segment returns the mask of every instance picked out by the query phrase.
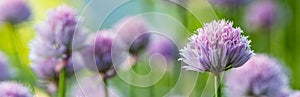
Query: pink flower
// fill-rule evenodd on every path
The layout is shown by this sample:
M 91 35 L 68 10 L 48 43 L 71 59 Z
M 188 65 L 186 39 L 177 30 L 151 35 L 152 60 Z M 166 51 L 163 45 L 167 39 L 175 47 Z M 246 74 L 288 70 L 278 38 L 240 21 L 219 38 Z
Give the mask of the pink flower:
M 22 84 L 21 83 L 13 82 L 1 82 L 0 85 L 1 89 L 0 87 L 0 97 L 33 97 L 33 95 L 30 89 Z
M 148 31 L 148 30 L 147 26 L 145 22 L 142 18 L 127 17 L 121 20 L 120 21 L 120 22 L 115 25 L 115 29 L 117 33 L 120 36 L 117 38 L 121 38 L 121 39 L 125 45 L 126 49 L 128 48 L 129 52 L 133 54 L 137 54 L 140 51 L 146 48 L 148 44 L 150 37 L 151 36 L 147 33 Z
M 234 69 L 228 74 L 227 73 L 225 82 L 226 88 L 226 95 L 229 97 L 247 97 L 249 96 L 260 97 L 264 96 L 269 97 L 285 97 L 287 96 L 284 96 L 289 94 L 286 90 L 289 88 L 288 83 L 288 78 L 280 63 L 275 59 L 263 54 L 259 54 L 254 56 L 245 64 L 242 67 Z
M 26 2 L 25 0 L 1 0 L 3 1 L 1 5 L 0 6 L 0 21 L 2 21 L 9 22 L 13 24 L 17 24 L 27 20 L 30 18 L 31 14 L 31 10 L 29 6 Z
M 203 72 L 208 71 L 214 73 L 212 74 L 217 74 L 223 71 L 225 71 L 231 68 L 234 68 L 242 66 L 245 63 L 252 57 L 253 53 L 250 47 L 250 41 L 245 36 L 241 35 L 244 32 L 239 28 L 234 28 L 233 23 L 224 20 L 214 21 L 204 24 L 203 28 L 199 28 L 193 36 L 189 38 L 190 41 L 187 46 L 180 50 L 180 55 L 181 53 L 182 58 L 178 59 L 188 64 L 182 68 L 186 68 L 185 69 L 199 72 Z

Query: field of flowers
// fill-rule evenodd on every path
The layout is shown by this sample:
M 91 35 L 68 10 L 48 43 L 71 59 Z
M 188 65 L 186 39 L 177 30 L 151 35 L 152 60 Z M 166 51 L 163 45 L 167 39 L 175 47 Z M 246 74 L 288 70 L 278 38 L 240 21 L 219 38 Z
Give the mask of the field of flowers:
M 300 0 L 0 0 L 0 97 L 300 97 L 300 71 L 300 37 L 300 16 Z

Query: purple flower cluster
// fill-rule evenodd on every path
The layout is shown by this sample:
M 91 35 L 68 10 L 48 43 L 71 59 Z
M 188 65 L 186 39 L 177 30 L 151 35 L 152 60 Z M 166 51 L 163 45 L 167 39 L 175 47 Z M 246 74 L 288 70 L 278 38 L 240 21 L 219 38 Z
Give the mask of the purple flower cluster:
M 20 83 L 14 82 L 0 82 L 0 97 L 33 97 L 33 95 L 31 91 L 28 87 L 25 86 Z
M 288 85 L 288 78 L 280 63 L 275 59 L 263 54 L 259 54 L 254 56 L 248 61 L 248 62 L 241 67 L 236 69 L 232 69 L 232 71 L 227 75 L 226 76 L 226 95 L 229 97 L 260 97 L 288 97 L 285 95 L 289 95 L 288 91 L 285 91 L 289 88 Z
M 42 59 L 36 60 L 33 62 L 32 63 L 31 67 L 36 73 L 38 77 L 44 80 L 49 81 L 57 80 L 58 78 L 57 71 L 55 70 L 57 65 L 61 63 L 61 60 L 56 58 L 42 58 L 44 59 L 40 58 Z M 79 71 L 81 66 L 75 67 L 73 64 L 73 62 L 78 62 L 75 60 L 71 60 L 74 58 L 70 57 L 72 58 L 65 59 L 68 60 L 66 65 L 66 69 L 67 75 L 71 75 L 75 72 Z
M 2 80 L 6 80 L 11 77 L 11 73 L 9 69 L 10 69 L 9 66 L 9 64 L 6 56 L 1 52 L 0 53 L 0 82 Z
M 112 63 L 111 55 L 112 51 L 111 52 L 112 47 L 112 43 L 114 39 L 114 35 L 113 31 L 109 30 L 103 30 L 98 32 L 97 31 L 96 35 L 91 35 L 93 36 L 92 41 L 90 47 L 88 47 L 84 56 L 85 56 L 86 66 L 90 69 L 96 71 L 102 72 L 106 72 L 112 68 L 113 68 Z
M 31 10 L 29 6 L 26 2 L 25 0 L 3 0 L 3 1 L 0 6 L 0 21 L 9 22 L 13 24 L 17 24 L 22 22 L 28 20 L 31 14 Z
M 66 68 L 67 75 L 69 76 L 80 69 L 81 65 L 79 61 L 81 61 L 76 59 L 81 53 L 83 49 L 86 45 L 85 43 L 86 37 L 86 33 L 82 27 L 78 17 L 77 12 L 73 9 L 64 5 L 49 11 L 46 21 L 36 26 L 37 35 L 35 39 L 30 43 L 30 48 L 31 50 L 30 55 L 30 59 L 33 61 L 31 66 L 34 71 L 41 79 L 50 83 L 56 83 L 58 79 L 58 75 L 62 68 Z M 50 81 L 55 81 L 51 82 Z
M 32 41 L 33 42 L 29 45 L 32 47 L 31 51 L 35 54 L 30 55 L 31 59 L 36 59 L 39 57 L 45 57 L 49 56 L 56 57 L 63 57 L 67 54 L 70 54 L 71 52 L 72 51 L 80 49 L 84 47 L 84 41 L 86 37 L 86 34 L 83 28 L 81 27 L 80 22 L 77 15 L 77 12 L 71 8 L 64 5 L 50 11 L 49 11 L 47 20 L 46 21 L 36 26 L 37 35 L 36 39 Z M 44 48 L 42 48 L 38 46 L 42 46 Z
M 166 37 L 158 36 L 160 37 L 151 36 L 152 39 L 151 40 L 148 47 L 148 50 L 147 50 L 150 55 L 153 54 L 160 54 L 164 56 L 168 62 L 172 62 L 175 57 L 173 57 L 177 54 L 175 54 L 177 49 L 176 50 L 176 45 L 174 44 L 172 40 L 171 40 Z
M 217 74 L 228 69 L 233 68 L 240 67 L 252 57 L 253 52 L 250 48 L 250 41 L 244 36 L 240 34 L 244 32 L 239 28 L 234 28 L 233 23 L 224 20 L 214 21 L 210 23 L 206 23 L 203 28 L 198 29 L 196 34 L 189 38 L 190 41 L 187 46 L 180 50 L 180 54 L 183 56 L 179 59 L 188 65 L 184 67 L 185 69 L 190 70 L 201 72 L 208 71 L 214 73 L 212 74 Z
M 140 51 L 146 48 L 148 44 L 150 36 L 151 35 L 146 33 L 147 30 L 148 32 L 147 27 L 145 21 L 141 18 L 126 17 L 116 24 L 113 29 L 109 30 L 102 30 L 96 33 L 96 35 L 92 34 L 91 37 L 92 40 L 88 42 L 89 46 L 84 50 L 84 60 L 86 65 L 89 70 L 100 72 L 98 73 L 104 74 L 104 79 L 109 78 L 114 76 L 116 72 L 115 71 L 116 68 L 113 66 L 112 57 L 112 46 L 114 41 L 116 41 L 116 44 L 118 48 L 120 48 L 119 47 L 127 53 L 128 53 L 136 57 Z M 118 36 L 115 35 L 120 35 Z
M 146 33 L 148 32 L 148 30 L 147 26 L 145 22 L 142 18 L 129 17 L 127 17 L 123 19 L 118 23 L 116 24 L 114 28 L 116 32 L 120 37 L 122 41 L 126 46 L 125 45 L 126 50 L 128 47 L 129 52 L 132 54 L 136 54 L 140 51 L 146 48 L 149 42 L 150 38 L 150 34 Z
M 268 29 L 273 26 L 277 21 L 278 23 L 279 16 L 279 12 L 280 12 L 278 4 L 275 1 L 271 0 L 261 0 L 263 1 L 259 1 L 255 2 L 251 5 L 250 6 L 245 17 L 245 19 L 248 26 L 249 24 L 249 28 L 255 29 L 259 29 L 263 28 L 264 29 Z

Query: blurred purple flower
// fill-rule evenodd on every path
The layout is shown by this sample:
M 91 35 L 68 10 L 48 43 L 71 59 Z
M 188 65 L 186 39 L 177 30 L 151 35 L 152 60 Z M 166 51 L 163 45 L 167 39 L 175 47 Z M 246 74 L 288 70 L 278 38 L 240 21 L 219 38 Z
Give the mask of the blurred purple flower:
M 64 5 L 57 8 L 50 11 L 49 11 L 47 20 L 43 23 L 37 26 L 36 30 L 37 32 L 37 36 L 30 44 L 31 49 L 30 58 L 33 62 L 34 65 L 36 61 L 39 63 L 43 60 L 49 59 L 50 56 L 50 58 L 61 59 L 59 60 L 64 59 L 70 57 L 72 52 L 80 51 L 85 45 L 86 34 L 81 25 L 76 12 L 71 8 L 67 6 Z
M 300 97 L 300 92 L 298 91 L 293 93 L 288 97 Z
M 288 93 L 286 90 L 288 88 L 288 78 L 283 68 L 279 62 L 275 59 L 263 54 L 260 54 L 253 56 L 250 60 L 241 67 L 236 69 L 234 69 L 227 75 L 226 76 L 225 85 L 226 83 L 226 95 L 229 97 L 260 97 L 287 97 Z
M 119 36 L 122 40 L 126 46 L 126 48 L 129 48 L 129 52 L 132 54 L 136 54 L 140 51 L 147 47 L 148 43 L 150 39 L 150 35 L 148 33 L 147 35 L 148 29 L 145 22 L 142 18 L 127 17 L 123 19 L 120 22 L 115 25 L 115 29 Z
M 105 97 L 105 91 L 103 82 L 101 82 L 100 78 L 96 77 L 85 77 L 87 78 L 83 78 L 78 81 L 78 82 L 73 88 L 70 94 L 70 97 Z M 120 96 L 118 92 L 113 88 L 112 87 L 108 87 L 109 93 L 109 97 L 118 97 Z
M 9 22 L 13 24 L 17 24 L 27 20 L 29 19 L 31 14 L 31 10 L 29 6 L 26 2 L 25 0 L 3 0 L 3 1 L 0 6 L 0 21 L 2 21 Z
M 246 12 L 245 18 L 246 22 L 249 27 L 249 28 L 254 29 L 270 29 L 274 24 L 278 22 L 279 16 L 280 15 L 279 10 L 280 12 L 278 4 L 275 1 L 271 0 L 260 0 L 262 1 L 257 1 L 251 5 L 250 6 L 248 9 L 247 14 Z
M 36 39 L 34 39 L 30 45 L 32 48 L 31 50 L 33 54 L 30 57 L 33 59 L 40 57 L 46 57 L 50 56 L 59 57 L 63 57 L 67 55 L 65 54 L 69 54 L 73 51 L 79 50 L 83 48 L 85 45 L 86 33 L 82 27 L 77 15 L 76 11 L 71 8 L 67 6 L 64 5 L 49 11 L 47 20 L 46 21 L 36 26 L 37 35 Z
M 56 71 L 55 70 L 56 65 L 60 63 L 58 62 L 61 62 L 62 61 L 56 58 L 45 58 L 43 59 L 37 60 L 33 62 L 32 63 L 31 67 L 37 75 L 37 76 L 43 80 L 48 81 L 54 81 L 58 79 L 58 75 Z M 79 71 L 81 66 L 74 66 L 73 62 L 77 62 L 79 60 L 73 60 L 72 56 L 71 58 L 67 59 L 68 61 L 68 62 L 66 66 L 66 71 L 68 76 L 70 76 L 75 72 Z M 77 63 L 76 65 L 78 65 Z
M 12 76 L 10 70 L 8 61 L 6 56 L 1 52 L 0 53 L 0 82 L 2 80 L 6 80 L 10 78 Z
M 190 41 L 187 46 L 180 50 L 180 54 L 183 56 L 178 60 L 181 60 L 188 65 L 183 67 L 185 69 L 199 72 L 203 72 L 208 71 L 214 74 L 218 74 L 223 71 L 225 71 L 231 68 L 235 68 L 241 66 L 250 59 L 254 52 L 250 48 L 250 41 L 244 36 L 240 34 L 244 32 L 239 28 L 234 28 L 233 23 L 223 20 L 215 21 L 215 20 L 210 23 L 206 23 L 203 28 L 198 29 L 196 34 L 189 38 Z
M 55 58 L 42 58 L 38 60 L 34 60 L 36 61 L 32 62 L 31 67 L 32 69 L 39 78 L 41 79 L 39 84 L 43 85 L 41 86 L 46 86 L 48 93 L 53 94 L 55 93 L 57 89 L 57 85 L 59 77 L 59 74 L 55 69 L 58 63 L 63 62 L 59 59 Z M 74 73 L 79 71 L 82 67 L 79 61 L 81 61 L 74 58 L 72 58 L 78 55 L 74 55 L 68 59 L 66 66 L 66 71 L 67 77 L 69 77 L 73 75 Z
M 160 54 L 164 56 L 168 62 L 172 62 L 174 60 L 176 51 L 177 51 L 176 46 L 173 42 L 173 41 L 169 39 L 166 37 L 160 37 L 162 36 L 157 37 L 151 36 L 152 38 L 149 44 L 148 49 L 149 50 L 147 50 L 150 55 L 153 54 Z
M 35 39 L 30 43 L 30 58 L 32 61 L 31 67 L 38 76 L 40 78 L 44 81 L 46 81 L 46 86 L 50 83 L 57 83 L 58 79 L 58 75 L 62 68 L 66 68 L 67 76 L 71 76 L 76 72 L 81 69 L 82 61 L 78 59 L 81 55 L 84 47 L 87 46 L 85 43 L 87 33 L 86 33 L 81 25 L 81 21 L 79 21 L 77 13 L 75 10 L 67 6 L 64 5 L 49 11 L 46 21 L 36 26 L 37 35 Z M 54 89 L 48 90 L 49 91 L 56 90 Z
M 30 89 L 22 84 L 21 83 L 13 82 L 0 82 L 0 97 L 33 97 L 33 95 Z
M 84 58 L 87 63 L 85 63 L 88 68 L 92 70 L 104 73 L 112 69 L 113 69 L 112 60 L 111 56 L 112 52 L 111 50 L 112 48 L 112 43 L 114 38 L 114 34 L 113 31 L 109 30 L 103 30 L 98 32 L 97 31 L 96 35 L 92 35 L 92 39 L 94 39 L 91 41 L 92 45 L 91 46 L 87 48 L 86 53 L 84 53 L 85 58 Z

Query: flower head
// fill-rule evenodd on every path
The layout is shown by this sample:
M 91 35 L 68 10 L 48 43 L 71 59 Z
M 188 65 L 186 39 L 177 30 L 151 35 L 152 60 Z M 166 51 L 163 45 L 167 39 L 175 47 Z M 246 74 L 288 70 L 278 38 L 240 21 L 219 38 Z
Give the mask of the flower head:
M 149 50 L 147 50 L 149 54 L 157 54 L 155 53 L 163 55 L 166 59 L 166 60 L 170 62 L 175 58 L 175 54 L 177 50 L 176 47 L 177 46 L 173 43 L 174 42 L 166 37 L 160 37 L 162 36 L 157 37 L 154 37 L 153 35 L 152 39 L 149 44 L 148 49 Z
M 66 68 L 67 76 L 70 76 L 80 69 L 82 64 L 81 60 L 76 58 L 80 57 L 84 47 L 86 46 L 85 42 L 86 38 L 86 33 L 81 25 L 81 23 L 78 18 L 78 16 L 75 10 L 67 6 L 64 5 L 49 11 L 47 19 L 36 27 L 37 36 L 30 44 L 30 58 L 32 61 L 31 67 L 34 71 L 43 81 L 47 81 L 47 83 L 45 84 L 54 83 L 58 80 L 58 75 L 63 68 Z M 51 89 L 54 90 L 56 89 Z
M 58 62 L 61 62 L 62 61 L 56 58 L 43 58 L 45 59 L 40 59 L 33 62 L 31 66 L 31 67 L 33 70 L 37 75 L 37 76 L 43 80 L 48 81 L 53 81 L 58 79 L 58 75 L 55 69 L 56 65 L 60 63 Z M 73 64 L 73 61 L 76 62 L 78 62 L 78 60 L 72 60 L 74 59 L 72 57 L 66 60 L 68 60 L 66 67 L 67 76 L 68 74 L 69 76 L 71 75 L 75 72 L 79 71 L 81 67 L 80 65 L 79 67 L 77 63 L 75 67 L 75 64 Z
M 13 24 L 17 24 L 22 22 L 28 20 L 31 14 L 31 10 L 29 6 L 26 2 L 25 0 L 5 0 L 1 3 L 0 8 L 0 21 L 2 21 L 9 22 Z
M 37 36 L 30 44 L 31 49 L 30 58 L 33 62 L 34 65 L 36 61 L 38 63 L 39 63 L 46 60 L 54 58 L 54 60 L 61 60 L 68 59 L 72 56 L 71 53 L 79 51 L 85 46 L 86 33 L 80 25 L 76 11 L 71 8 L 64 5 L 52 10 L 48 12 L 48 17 L 45 22 L 38 25 L 36 29 L 37 33 Z M 65 62 L 68 63 L 70 62 Z
M 278 21 L 279 17 L 279 6 L 272 0 L 261 0 L 263 1 L 258 1 L 252 4 L 249 8 L 246 15 L 245 16 L 246 23 L 251 27 L 249 28 L 256 29 L 262 29 L 260 28 L 268 29 L 274 25 Z
M 284 70 L 279 62 L 275 59 L 263 54 L 260 54 L 253 56 L 250 60 L 241 67 L 240 68 L 234 69 L 227 75 L 226 76 L 226 89 L 228 97 L 247 97 L 249 96 L 260 97 L 264 96 L 269 97 L 285 97 L 287 96 L 283 96 L 289 94 L 285 91 L 288 87 L 288 78 Z
M 223 20 L 218 21 L 213 21 L 210 23 L 205 24 L 203 28 L 198 29 L 196 34 L 189 38 L 190 41 L 187 46 L 180 50 L 180 53 L 183 57 L 179 59 L 188 65 L 184 67 L 185 69 L 190 70 L 201 72 L 208 71 L 217 74 L 228 69 L 233 68 L 239 67 L 249 60 L 253 54 L 253 52 L 250 48 L 250 41 L 244 36 L 240 34 L 244 32 L 239 28 L 234 28 L 233 23 Z
M 81 23 L 78 18 L 77 12 L 73 9 L 67 6 L 64 5 L 49 11 L 48 13 L 48 17 L 45 22 L 41 23 L 42 24 L 37 25 L 36 29 L 37 33 L 37 38 L 31 43 L 32 51 L 36 55 L 31 55 L 31 58 L 50 56 L 59 57 L 66 56 L 64 55 L 69 54 L 73 51 L 74 51 L 82 49 L 85 45 L 86 33 L 83 27 L 82 29 Z M 34 48 L 37 47 L 39 48 Z
M 11 77 L 11 74 L 9 68 L 10 70 L 7 58 L 1 51 L 0 53 L 0 82 L 2 80 L 6 80 Z
M 1 89 L 0 87 L 0 97 L 33 97 L 33 95 L 29 88 L 25 86 L 20 83 L 14 82 L 1 82 L 0 85 Z
M 111 55 L 112 53 L 112 45 L 114 37 L 113 31 L 109 30 L 102 30 L 97 33 L 97 35 L 93 35 L 93 41 L 90 43 L 94 43 L 88 48 L 84 56 L 85 56 L 86 63 L 87 61 L 86 65 L 89 69 L 101 72 L 105 72 L 113 68 Z
M 148 30 L 145 21 L 141 18 L 139 18 L 127 17 L 123 19 L 118 23 L 116 24 L 115 29 L 116 31 L 119 35 L 121 39 L 124 43 L 126 46 L 126 48 L 129 48 L 129 52 L 133 54 L 137 54 L 137 53 L 145 48 L 148 44 L 150 36 L 151 35 L 147 34 Z

